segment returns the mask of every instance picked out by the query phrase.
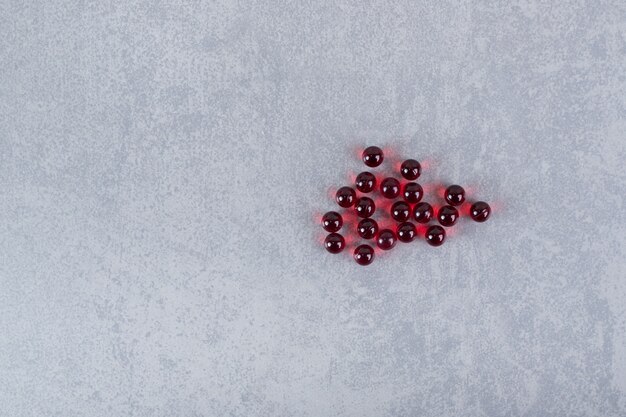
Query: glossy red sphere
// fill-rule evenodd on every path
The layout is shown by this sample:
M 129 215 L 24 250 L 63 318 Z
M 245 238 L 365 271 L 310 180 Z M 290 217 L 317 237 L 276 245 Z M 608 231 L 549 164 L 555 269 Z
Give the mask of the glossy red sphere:
M 410 180 L 415 180 L 420 176 L 421 172 L 421 166 L 419 162 L 413 159 L 406 159 L 401 165 L 401 174 L 405 179 Z
M 385 250 L 389 250 L 394 247 L 396 242 L 396 238 L 395 234 L 392 230 L 388 229 L 384 229 L 379 232 L 377 239 L 377 245 L 380 249 Z
M 372 192 L 376 185 L 376 177 L 372 173 L 368 172 L 362 172 L 357 175 L 355 182 L 355 186 L 359 192 L 366 193 Z
M 446 188 L 444 196 L 446 201 L 453 206 L 458 206 L 462 204 L 465 200 L 465 191 L 462 186 L 456 185 L 451 185 Z
M 434 211 L 432 207 L 429 203 L 423 202 L 419 202 L 413 209 L 413 217 L 417 223 L 425 224 L 428 223 L 433 216 L 434 215 Z
M 375 237 L 378 232 L 378 223 L 374 220 L 369 218 L 365 218 L 359 222 L 357 228 L 357 232 L 360 237 L 364 239 L 371 239 Z
M 394 178 L 389 177 L 381 180 L 380 190 L 382 195 L 386 198 L 391 199 L 395 198 L 399 195 L 400 191 L 400 184 L 398 180 Z
M 374 214 L 376 209 L 374 201 L 368 197 L 360 197 L 356 202 L 355 207 L 356 215 L 362 218 L 367 218 Z
M 397 230 L 397 237 L 399 241 L 406 243 L 412 242 L 416 236 L 416 228 L 414 224 L 409 222 L 405 222 L 398 225 Z
M 423 195 L 423 189 L 421 185 L 413 182 L 410 182 L 403 185 L 403 196 L 406 201 L 412 204 L 418 203 L 422 199 Z
M 366 244 L 362 244 L 357 247 L 354 251 L 354 258 L 357 263 L 364 266 L 368 265 L 372 263 L 374 259 L 374 250 L 371 246 Z
M 336 232 L 340 230 L 343 224 L 343 220 L 341 215 L 334 211 L 329 211 L 323 215 L 322 220 L 322 224 L 324 229 L 329 232 Z
M 439 209 L 438 214 L 438 219 L 440 224 L 444 226 L 449 227 L 453 226 L 457 221 L 459 217 L 459 212 L 455 207 L 451 206 L 444 206 Z
M 362 159 L 365 164 L 370 167 L 376 167 L 380 165 L 383 161 L 384 157 L 382 149 L 375 146 L 371 146 L 367 148 L 362 152 Z
M 396 201 L 392 206 L 390 211 L 391 217 L 395 220 L 399 222 L 403 222 L 407 221 L 410 217 L 411 213 L 411 208 L 407 202 L 401 201 Z
M 324 245 L 327 251 L 333 254 L 340 253 L 345 247 L 345 240 L 341 234 L 335 233 L 330 233 L 325 239 Z
M 344 208 L 348 208 L 354 205 L 356 198 L 356 192 L 350 187 L 345 186 L 338 189 L 336 193 L 336 201 L 338 205 Z
M 485 222 L 489 217 L 491 212 L 491 208 L 487 203 L 482 201 L 477 202 L 473 203 L 470 209 L 470 215 L 473 220 L 477 222 Z
M 445 229 L 442 227 L 437 225 L 433 225 L 426 230 L 425 237 L 426 242 L 432 246 L 439 246 L 443 244 L 445 239 L 446 235 Z

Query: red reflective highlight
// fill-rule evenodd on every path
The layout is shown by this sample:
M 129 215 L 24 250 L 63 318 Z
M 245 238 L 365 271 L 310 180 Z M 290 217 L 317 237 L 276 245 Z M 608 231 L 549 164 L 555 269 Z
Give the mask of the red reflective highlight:
M 431 170 L 436 167 L 436 163 L 434 159 L 435 158 L 423 158 L 420 162 L 421 165 L 423 170 Z
M 462 205 L 457 207 L 459 214 L 460 217 L 470 217 L 471 213 L 471 202 L 466 200 Z
M 437 183 L 434 187 L 434 191 L 437 197 L 443 199 L 445 202 L 445 199 L 446 185 L 445 185 L 441 183 Z
M 385 158 L 387 158 L 389 160 L 394 160 L 398 158 L 398 155 L 396 151 L 390 146 L 383 146 L 382 148 Z
M 505 209 L 505 205 L 503 201 L 494 201 L 489 203 L 491 207 L 492 215 L 495 213 L 503 212 Z

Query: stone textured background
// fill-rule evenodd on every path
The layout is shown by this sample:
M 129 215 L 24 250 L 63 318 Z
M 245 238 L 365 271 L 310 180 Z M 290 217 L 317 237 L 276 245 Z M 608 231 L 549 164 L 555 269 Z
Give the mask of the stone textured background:
M 626 183 L 626 4 L 622 1 L 367 1 L 343 2 L 19 1 L 1 0 L 0 13 L 0 416 L 626 416 L 626 235 L 624 199 Z M 367 144 L 380 144 L 402 156 L 428 161 L 424 184 L 459 182 L 499 208 L 488 224 L 461 223 L 445 246 L 434 250 L 420 241 L 385 254 L 368 268 L 358 267 L 347 253 L 332 257 L 318 244 L 322 234 L 314 216 L 334 207 L 327 193 L 362 168 L 355 151 Z

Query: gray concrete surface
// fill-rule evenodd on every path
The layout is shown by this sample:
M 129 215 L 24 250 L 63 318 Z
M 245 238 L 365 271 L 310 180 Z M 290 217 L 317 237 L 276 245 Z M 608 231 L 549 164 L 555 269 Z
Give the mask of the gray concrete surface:
M 624 195 L 626 191 L 626 4 L 622 1 L 320 2 L 38 1 L 1 0 L 0 9 L 0 416 L 626 416 L 626 251 Z M 334 207 L 327 193 L 361 168 L 354 151 L 366 144 L 381 144 L 401 156 L 429 161 L 422 183 L 459 182 L 499 209 L 484 226 L 462 221 L 453 237 L 438 250 L 417 241 L 388 253 L 368 268 L 358 267 L 347 254 L 332 257 L 319 246 L 321 231 L 314 215 Z

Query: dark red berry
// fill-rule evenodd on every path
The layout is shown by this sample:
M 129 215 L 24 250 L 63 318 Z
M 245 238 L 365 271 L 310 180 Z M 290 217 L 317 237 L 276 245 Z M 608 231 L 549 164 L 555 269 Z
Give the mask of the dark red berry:
M 420 176 L 421 172 L 421 166 L 419 162 L 413 159 L 409 159 L 404 161 L 401 165 L 401 174 L 405 179 L 410 180 L 415 180 Z
M 438 246 L 442 245 L 445 239 L 446 235 L 445 229 L 438 225 L 434 225 L 429 227 L 426 231 L 425 236 L 425 241 L 432 246 Z
M 357 190 L 363 193 L 369 193 L 375 188 L 376 184 L 376 177 L 372 173 L 368 172 L 362 172 L 357 175 L 355 183 Z
M 341 234 L 335 233 L 330 233 L 325 239 L 324 245 L 327 251 L 333 254 L 340 253 L 345 247 L 345 240 Z
M 485 222 L 489 217 L 491 212 L 491 208 L 487 203 L 482 201 L 477 202 L 473 203 L 470 209 L 470 214 L 472 219 L 477 222 Z
M 423 189 L 421 185 L 413 182 L 409 182 L 404 185 L 403 190 L 403 196 L 406 201 L 412 204 L 418 203 L 422 199 L 423 195 Z
M 380 249 L 385 250 L 389 250 L 394 247 L 396 242 L 396 238 L 395 234 L 392 230 L 388 229 L 384 229 L 379 232 L 377 239 L 377 245 Z
M 399 241 L 406 243 L 412 242 L 416 236 L 416 228 L 414 224 L 409 222 L 405 222 L 398 225 L 397 230 L 397 236 Z
M 400 189 L 400 184 L 398 180 L 394 178 L 389 177 L 384 179 L 383 179 L 380 186 L 380 190 L 382 194 L 385 198 L 391 199 L 395 198 L 399 195 Z
M 457 221 L 459 217 L 458 211 L 455 207 L 451 206 L 444 206 L 439 209 L 438 214 L 438 219 L 440 224 L 447 227 L 453 226 Z
M 333 211 L 329 211 L 323 215 L 322 220 L 322 224 L 324 229 L 329 232 L 336 232 L 340 230 L 343 224 L 343 219 L 339 213 Z
M 354 258 L 357 263 L 364 266 L 368 265 L 372 263 L 374 259 L 374 250 L 371 246 L 366 244 L 362 244 L 357 247 L 354 252 Z
M 393 219 L 399 222 L 404 222 L 408 220 L 411 214 L 411 208 L 407 202 L 401 201 L 397 201 L 392 205 L 390 213 Z
M 376 167 L 380 165 L 383 161 L 384 157 L 382 149 L 378 147 L 374 146 L 370 146 L 363 151 L 362 155 L 362 159 L 365 164 L 370 167 Z
M 344 208 L 348 208 L 354 205 L 356 198 L 356 192 L 350 187 L 345 186 L 336 191 L 336 201 L 338 205 Z
M 413 217 L 416 222 L 423 224 L 428 223 L 434 214 L 434 210 L 430 204 L 425 202 L 421 202 L 416 205 L 413 210 Z
M 371 239 L 375 237 L 378 231 L 378 225 L 376 221 L 372 219 L 366 218 L 359 222 L 357 228 L 357 232 L 360 237 L 364 239 Z
M 465 191 L 462 186 L 456 185 L 450 185 L 445 191 L 445 196 L 444 194 L 445 199 L 448 203 L 453 206 L 458 206 L 462 204 L 465 200 Z
M 356 202 L 355 207 L 356 215 L 362 218 L 367 218 L 374 214 L 376 208 L 374 202 L 371 198 L 365 197 L 360 197 Z

